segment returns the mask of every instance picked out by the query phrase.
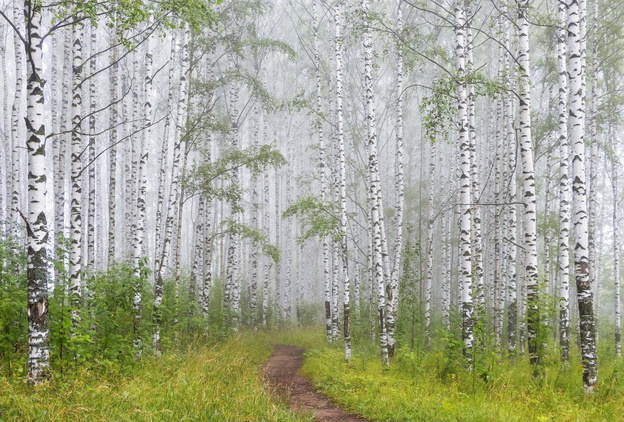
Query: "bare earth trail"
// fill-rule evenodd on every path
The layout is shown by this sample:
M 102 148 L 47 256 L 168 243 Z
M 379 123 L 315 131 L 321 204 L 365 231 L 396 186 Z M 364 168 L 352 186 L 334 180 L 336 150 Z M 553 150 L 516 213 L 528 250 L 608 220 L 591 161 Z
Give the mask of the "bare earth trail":
M 339 421 L 346 422 L 368 422 L 368 420 L 359 416 L 347 413 L 325 396 L 315 390 L 308 379 L 302 376 L 298 372 L 302 365 L 304 349 L 289 345 L 274 345 L 274 352 L 263 369 L 264 378 L 282 394 L 287 397 L 292 408 L 307 413 L 314 414 L 315 420 L 329 422 Z

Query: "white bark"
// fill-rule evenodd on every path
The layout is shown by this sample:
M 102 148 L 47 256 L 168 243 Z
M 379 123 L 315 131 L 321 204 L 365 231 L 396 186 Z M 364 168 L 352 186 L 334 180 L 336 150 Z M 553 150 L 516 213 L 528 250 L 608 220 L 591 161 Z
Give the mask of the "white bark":
M 403 76 L 404 71 L 403 66 L 403 56 L 401 40 L 398 40 L 395 46 L 397 55 L 396 72 L 396 135 L 395 139 L 396 143 L 395 162 L 395 194 L 396 198 L 395 209 L 395 226 L 396 228 L 394 250 L 394 261 L 390 277 L 390 297 L 392 301 L 392 310 L 395 314 L 398 310 L 399 292 L 399 279 L 401 264 L 403 244 L 403 218 L 404 196 L 403 139 L 404 134 L 403 125 Z M 401 38 L 403 30 L 402 0 L 397 0 L 396 21 L 396 29 L 397 33 Z
M 27 70 L 27 109 L 26 120 L 27 134 L 26 143 L 28 158 L 28 215 L 26 219 L 28 236 L 27 267 L 28 291 L 27 301 L 28 333 L 28 378 L 31 383 L 37 383 L 47 376 L 49 368 L 49 348 L 48 339 L 49 333 L 47 255 L 48 229 L 46 215 L 46 178 L 47 173 L 45 156 L 44 85 L 42 63 L 41 12 L 39 4 L 24 0 L 24 13 L 26 21 L 25 42 Z
M 81 134 L 82 106 L 82 89 L 83 67 L 82 50 L 83 28 L 82 21 L 72 25 L 72 52 L 73 56 L 72 71 L 72 122 L 71 145 L 71 195 L 70 218 L 70 243 L 69 258 L 70 294 L 72 310 L 72 319 L 73 327 L 77 328 L 80 317 L 79 311 L 81 303 L 82 289 L 81 273 L 82 269 L 81 253 L 82 243 L 82 206 L 81 202 L 82 190 L 82 138 Z
M 382 363 L 385 367 L 389 366 L 388 356 L 390 348 L 394 346 L 394 338 L 386 330 L 386 321 L 388 316 L 392 317 L 391 312 L 386 313 L 386 307 L 391 304 L 391 300 L 386 301 L 385 282 L 385 275 L 383 267 L 382 247 L 383 237 L 383 205 L 381 195 L 381 185 L 379 176 L 378 152 L 372 78 L 372 37 L 368 14 L 369 10 L 369 0 L 362 0 L 362 7 L 365 26 L 363 38 L 364 56 L 364 84 L 366 104 L 365 108 L 367 124 L 368 166 L 368 173 L 370 178 L 369 189 L 369 199 L 371 207 L 371 213 L 373 248 L 373 272 L 378 294 L 378 312 L 380 332 L 380 340 Z M 395 320 L 391 320 L 389 325 L 393 324 Z M 387 327 L 392 331 L 394 327 Z
M 264 261 L 263 270 L 264 274 L 262 290 L 262 323 L 263 327 L 267 327 L 268 302 L 269 300 L 269 278 L 270 264 L 269 257 L 263 257 Z M 268 173 L 264 173 L 264 185 L 263 192 L 264 196 L 263 201 L 264 212 L 263 215 L 263 230 L 266 237 L 270 238 L 270 227 L 269 200 L 270 194 L 269 177 Z
M 18 35 L 14 31 L 15 71 L 15 94 L 12 106 L 11 113 L 11 173 L 10 196 L 11 194 L 10 219 L 11 223 L 10 232 L 11 236 L 16 239 L 20 236 L 18 228 L 19 222 L 20 190 L 20 159 L 19 148 L 21 144 L 19 137 L 19 124 L 21 111 L 21 102 L 23 94 L 23 45 Z M 22 14 L 20 7 L 19 1 L 15 1 L 13 11 L 13 20 L 19 29 L 22 27 L 20 17 Z
M 567 11 L 568 53 L 569 51 L 568 70 L 570 93 L 569 113 L 570 141 L 572 148 L 572 169 L 573 181 L 572 185 L 574 208 L 574 248 L 575 270 L 579 316 L 584 389 L 588 392 L 592 392 L 597 379 L 597 363 L 593 301 L 593 292 L 589 275 L 588 238 L 588 225 L 585 158 L 585 35 L 584 27 L 585 13 L 585 1 L 570 0 L 567 4 Z
M 96 129 L 96 118 L 95 113 L 97 106 L 96 85 L 97 83 L 95 75 L 97 71 L 97 60 L 91 59 L 89 65 L 89 71 L 90 75 L 89 86 L 89 131 L 90 135 L 88 149 L 88 189 L 87 222 L 87 256 L 86 265 L 89 270 L 93 272 L 95 265 L 95 247 L 96 239 L 95 235 L 96 231 L 95 223 L 96 205 L 96 181 L 95 146 L 97 139 L 95 135 Z M 93 55 L 97 50 L 97 28 L 92 25 L 90 29 L 90 54 Z
M 468 365 L 472 367 L 472 351 L 474 342 L 473 333 L 474 318 L 473 313 L 472 282 L 471 216 L 471 203 L 472 199 L 470 175 L 470 144 L 468 122 L 466 74 L 465 64 L 466 58 L 466 47 L 465 32 L 466 18 L 463 2 L 458 1 L 455 6 L 455 51 L 458 83 L 458 113 L 457 124 L 459 129 L 458 140 L 460 152 L 460 175 L 459 180 L 460 200 L 460 283 L 462 288 L 461 303 L 462 327 L 462 337 L 464 344 L 464 353 L 468 361 Z
M 343 121 L 343 96 L 342 85 L 343 73 L 342 50 L 342 11 L 338 2 L 335 7 L 335 36 L 336 92 L 336 114 L 337 132 L 336 136 L 338 155 L 339 169 L 338 173 L 339 191 L 340 215 L 340 254 L 342 259 L 344 283 L 343 318 L 345 357 L 345 361 L 349 362 L 351 358 L 350 310 L 350 286 L 347 243 L 347 218 L 346 195 L 346 170 L 344 136 Z
M 117 215 L 116 210 L 117 200 L 117 178 L 116 174 L 117 170 L 118 114 L 119 69 L 118 42 L 118 37 L 116 33 L 116 28 L 113 28 L 113 34 L 110 41 L 112 47 L 110 55 L 110 75 L 109 86 L 110 92 L 109 125 L 110 129 L 109 138 L 109 188 L 108 209 L 109 213 L 108 224 L 108 248 L 107 263 L 110 270 L 116 258 L 116 221 Z
M 570 253 L 569 249 L 571 206 L 571 193 L 568 166 L 569 157 L 568 146 L 568 121 L 567 117 L 568 91 L 567 69 L 566 10 L 565 0 L 559 0 L 558 9 L 558 25 L 557 40 L 559 84 L 558 115 L 559 150 L 560 154 L 560 179 L 559 188 L 560 192 L 559 237 L 559 263 L 560 277 L 559 336 L 561 355 L 561 360 L 566 363 L 569 359 L 570 333 Z
M 520 115 L 519 119 L 520 137 L 520 150 L 522 166 L 523 196 L 523 224 L 525 259 L 525 286 L 527 294 L 527 329 L 530 360 L 536 372 L 541 365 L 541 355 L 538 334 L 539 317 L 538 298 L 538 273 L 536 208 L 534 158 L 531 129 L 530 69 L 529 32 L 529 26 L 527 16 L 528 0 L 517 0 L 518 8 L 518 34 L 519 52 L 518 56 Z
M 425 340 L 428 347 L 431 345 L 431 308 L 433 273 L 433 262 L 434 252 L 433 247 L 434 221 L 434 200 L 435 190 L 434 186 L 436 153 L 436 144 L 433 140 L 430 145 L 429 185 L 427 238 L 427 244 L 426 249 L 427 253 L 426 266 L 425 297 Z
M 613 157 L 612 166 L 612 175 L 611 175 L 613 194 L 613 209 L 612 213 L 613 229 L 613 264 L 614 296 L 614 330 L 615 348 L 616 356 L 621 357 L 622 353 L 621 338 L 621 292 L 620 269 L 619 256 L 620 258 L 620 248 L 618 222 L 618 173 L 618 161 Z

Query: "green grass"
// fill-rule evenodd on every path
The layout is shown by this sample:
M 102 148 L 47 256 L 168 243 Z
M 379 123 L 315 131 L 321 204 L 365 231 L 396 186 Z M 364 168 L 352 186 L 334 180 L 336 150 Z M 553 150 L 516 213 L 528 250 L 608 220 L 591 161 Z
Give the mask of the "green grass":
M 263 384 L 259 368 L 268 358 L 272 350 L 269 336 L 250 333 L 244 333 L 215 346 L 196 346 L 183 353 L 177 352 L 167 352 L 159 358 L 148 357 L 131 369 L 100 368 L 55 378 L 30 389 L 21 378 L 0 378 L 0 421 L 227 421 L 237 422 L 248 421 L 303 421 L 308 419 L 294 415 L 283 402 L 273 395 Z
M 554 355 L 547 361 L 545 376 L 540 383 L 532 379 L 530 365 L 524 360 L 515 364 L 497 361 L 493 356 L 473 373 L 460 369 L 457 362 L 449 362 L 442 352 L 421 354 L 405 350 L 391 362 L 391 370 L 383 370 L 378 356 L 372 351 L 358 352 L 349 364 L 344 362 L 342 349 L 325 346 L 307 351 L 303 372 L 313 380 L 317 388 L 331 397 L 350 411 L 358 413 L 375 421 L 567 421 L 624 421 L 624 380 L 620 380 L 624 367 L 622 360 L 611 357 L 601 360 L 600 379 L 594 394 L 585 395 L 581 381 L 582 368 L 577 364 L 567 368 L 560 367 Z
M 194 344 L 184 352 L 168 352 L 159 358 L 149 357 L 131 367 L 121 368 L 97 364 L 88 369 L 60 376 L 56 373 L 51 380 L 33 388 L 25 384 L 22 377 L 0 378 L 0 421 L 310 421 L 308 417 L 295 414 L 263 384 L 260 369 L 272 351 L 271 344 L 294 344 L 307 349 L 304 372 L 316 386 L 350 411 L 361 414 L 374 421 L 614 421 L 624 420 L 624 362 L 608 352 L 600 353 L 599 382 L 593 395 L 583 393 L 578 355 L 573 357 L 570 368 L 559 367 L 555 349 L 550 349 L 543 381 L 532 380 L 530 367 L 526 359 L 513 364 L 490 355 L 478 362 L 474 373 L 463 370 L 463 359 L 456 354 L 452 358 L 441 350 L 424 353 L 403 348 L 392 361 L 390 371 L 382 369 L 375 345 L 354 345 L 354 357 L 349 364 L 344 363 L 342 345 L 330 346 L 325 345 L 323 328 L 315 329 L 241 333 L 216 345 Z M 609 350 L 608 344 L 598 350 Z

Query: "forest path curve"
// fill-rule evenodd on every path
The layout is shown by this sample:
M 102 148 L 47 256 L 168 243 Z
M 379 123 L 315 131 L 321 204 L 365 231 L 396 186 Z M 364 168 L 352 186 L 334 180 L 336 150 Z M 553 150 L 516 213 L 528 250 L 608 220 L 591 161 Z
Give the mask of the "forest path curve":
M 264 377 L 271 385 L 288 398 L 291 408 L 313 414 L 316 421 L 333 422 L 368 422 L 368 420 L 359 416 L 347 413 L 342 409 L 334 404 L 330 399 L 316 391 L 308 379 L 298 373 L 303 363 L 303 354 L 305 350 L 291 345 L 274 345 L 274 350 L 263 370 Z

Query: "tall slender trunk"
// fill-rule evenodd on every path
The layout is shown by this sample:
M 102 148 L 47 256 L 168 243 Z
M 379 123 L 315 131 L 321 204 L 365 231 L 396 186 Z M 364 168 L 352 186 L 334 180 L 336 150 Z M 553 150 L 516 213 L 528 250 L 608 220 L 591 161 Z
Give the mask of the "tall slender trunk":
M 168 83 L 169 87 L 168 91 L 167 110 L 163 134 L 161 153 L 159 159 L 159 177 L 157 207 L 156 214 L 154 274 L 155 274 L 155 287 L 162 286 L 162 277 L 160 277 L 160 267 L 165 264 L 161 260 L 161 256 L 164 252 L 163 241 L 163 219 L 166 219 L 165 197 L 167 181 L 168 156 L 169 151 L 171 123 L 174 105 L 174 80 L 177 57 L 177 40 L 176 31 L 172 31 L 170 45 L 170 53 L 168 77 Z M 162 295 L 162 291 L 156 294 L 155 298 Z
M 61 85 L 61 95 L 60 126 L 59 124 L 60 135 L 55 149 L 54 188 L 55 213 L 54 216 L 54 232 L 56 240 L 65 238 L 65 221 L 66 175 L 67 167 L 66 156 L 69 143 L 68 125 L 71 121 L 69 108 L 71 104 L 72 64 L 72 31 L 69 26 L 61 32 L 63 36 L 63 55 Z M 65 268 L 65 260 L 66 256 L 58 257 L 63 263 L 63 268 Z M 60 276 L 58 270 L 56 276 Z
M 174 277 L 175 282 L 174 287 L 174 315 L 173 322 L 175 333 L 175 338 L 176 344 L 178 339 L 178 331 L 176 327 L 179 319 L 179 298 L 181 262 L 181 243 L 183 216 L 185 197 L 185 184 L 182 183 L 186 176 L 189 150 L 186 139 L 187 113 L 188 109 L 189 95 L 188 73 L 191 60 L 189 53 L 189 31 L 186 29 L 182 29 L 183 34 L 181 41 L 181 70 L 178 91 L 178 103 L 176 113 L 176 120 L 175 137 L 181 156 L 181 169 L 177 177 L 176 199 L 177 201 L 176 206 L 169 209 L 168 216 L 175 214 L 177 218 L 173 223 L 175 230 Z
M 282 321 L 282 306 L 281 283 L 281 260 L 275 263 L 275 318 L 279 325 Z M 280 172 L 276 168 L 275 173 L 274 187 L 275 191 L 275 216 L 276 220 L 275 237 L 275 245 L 281 250 L 280 237 L 280 226 L 279 222 L 281 217 L 280 212 Z
M 516 183 L 517 153 L 517 144 L 515 130 L 513 123 L 513 108 L 514 94 L 509 92 L 505 101 L 507 110 L 505 120 L 506 134 L 504 139 L 507 150 L 509 177 L 508 201 L 510 205 L 506 211 L 507 217 L 506 237 L 507 241 L 506 289 L 507 303 L 507 349 L 510 354 L 515 354 L 516 349 L 518 325 L 517 274 L 517 221 L 516 196 L 517 188 Z M 502 321 L 502 313 L 504 298 L 499 298 L 498 309 L 502 310 L 501 311 L 500 317 Z
M 49 334 L 47 254 L 48 231 L 46 215 L 46 180 L 47 176 L 45 154 L 44 95 L 44 85 L 42 63 L 42 49 L 41 27 L 42 21 L 40 3 L 24 0 L 24 13 L 26 25 L 25 40 L 27 71 L 27 107 L 26 122 L 27 134 L 26 143 L 28 158 L 28 215 L 26 219 L 28 237 L 27 266 L 28 293 L 27 298 L 28 338 L 28 379 L 33 385 L 47 377 L 49 369 Z
M 616 159 L 612 159 L 611 165 L 612 169 L 612 175 L 611 175 L 613 194 L 613 210 L 612 214 L 613 228 L 613 261 L 614 297 L 614 330 L 615 348 L 616 356 L 621 357 L 622 353 L 621 338 L 621 293 L 620 270 L 619 256 L 620 256 L 619 228 L 618 203 L 619 203 L 618 194 L 618 163 Z
M 155 283 L 154 308 L 153 310 L 154 328 L 152 343 L 156 353 L 161 350 L 160 327 L 162 317 L 160 307 L 162 300 L 163 291 L 165 266 L 168 260 L 171 247 L 171 242 L 173 235 L 174 224 L 178 209 L 180 188 L 180 170 L 181 152 L 184 147 L 183 141 L 176 127 L 181 123 L 177 123 L 174 132 L 173 139 L 174 143 L 173 160 L 171 171 L 172 176 L 166 217 L 164 231 L 164 238 L 162 242 L 162 249 L 157 251 Z M 186 90 L 185 84 L 188 61 L 180 60 L 180 80 L 177 113 L 177 117 L 185 116 Z M 172 59 L 177 51 L 175 39 L 172 39 Z M 168 134 L 165 130 L 165 136 L 164 143 L 168 142 Z M 163 156 L 163 163 L 167 160 Z M 182 46 L 186 44 L 183 39 Z M 170 84 L 170 90 L 174 89 Z
M 203 317 L 206 325 L 205 334 L 208 334 L 208 324 L 207 322 L 209 309 L 210 295 L 212 284 L 212 243 L 211 224 L 213 215 L 211 206 L 212 202 L 209 198 L 204 198 L 205 204 L 205 216 L 203 238 L 204 238 L 203 263 L 203 275 L 202 292 L 201 296 L 202 300 L 201 307 Z
M 10 126 L 11 124 L 8 97 L 9 99 L 8 78 L 7 76 L 8 72 L 6 44 L 6 39 L 2 39 L 0 49 L 0 58 L 2 62 L 0 69 L 2 72 L 2 79 L 3 91 L 2 108 L 4 116 L 2 123 L 3 125 L 3 138 L 4 154 L 0 162 L 3 166 L 5 170 L 3 175 L 4 177 L 5 188 L 0 217 L 1 221 L 2 235 L 4 236 L 9 234 L 7 225 L 8 219 L 12 212 L 10 208 L 10 202 L 9 197 L 11 189 L 12 170 Z
M 596 257 L 597 253 L 596 242 L 596 223 L 597 219 L 596 200 L 598 189 L 598 171 L 597 167 L 598 155 L 597 123 L 598 113 L 598 69 L 597 38 L 599 37 L 598 26 L 598 0 L 593 2 L 593 13 L 592 28 L 595 38 L 592 46 L 591 61 L 591 85 L 590 98 L 591 104 L 589 124 L 589 155 L 588 160 L 589 164 L 588 197 L 588 243 L 589 281 L 596 294 L 594 310 L 595 314 L 594 319 L 599 322 L 599 316 L 600 308 L 598 304 L 598 300 L 599 296 L 598 292 L 597 271 L 599 267 L 596 264 Z M 595 330 L 595 336 L 597 341 L 599 335 L 598 331 L 599 327 L 596 323 Z
M 97 141 L 96 134 L 96 119 L 95 112 L 97 107 L 96 84 L 97 60 L 91 58 L 89 65 L 89 71 L 90 75 L 89 86 L 89 131 L 90 135 L 88 149 L 88 189 L 87 222 L 87 256 L 86 265 L 89 271 L 93 271 L 95 266 L 95 247 L 96 239 L 95 235 L 96 231 L 95 223 L 96 203 L 96 180 L 95 147 Z M 90 55 L 94 55 L 97 50 L 97 29 L 93 24 L 90 29 Z
M 367 124 L 368 158 L 369 190 L 369 199 L 371 207 L 371 214 L 373 246 L 373 274 L 378 293 L 377 303 L 379 321 L 380 341 L 382 363 L 385 367 L 389 367 L 389 351 L 394 345 L 394 339 L 393 335 L 394 323 L 391 310 L 386 313 L 386 307 L 391 304 L 391 297 L 386 302 L 386 295 L 385 276 L 383 258 L 383 205 L 381 195 L 381 185 L 379 177 L 378 151 L 373 91 L 372 70 L 373 65 L 372 58 L 372 38 L 369 17 L 369 0 L 362 0 L 362 11 L 364 15 L 365 25 L 363 40 L 364 54 L 364 84 L 366 104 L 365 108 Z M 386 328 L 386 322 L 389 315 L 391 319 Z
M 134 236 L 133 242 L 134 246 L 133 253 L 133 264 L 137 281 L 133 289 L 134 335 L 134 346 L 137 351 L 142 347 L 139 333 L 141 324 L 141 304 L 142 298 L 140 286 L 138 282 L 141 276 L 140 269 L 140 261 L 145 254 L 143 242 L 145 233 L 146 217 L 147 171 L 147 162 L 149 154 L 149 144 L 152 134 L 151 130 L 152 118 L 153 84 L 153 76 L 152 72 L 153 64 L 153 57 L 150 40 L 148 39 L 145 45 L 145 50 L 144 63 L 145 67 L 144 74 L 144 93 L 143 114 L 142 118 L 143 122 L 143 132 L 141 138 L 141 148 L 140 159 L 138 169 L 138 187 L 136 205 L 136 212 Z M 138 120 L 138 115 L 134 117 Z
M 558 9 L 558 23 L 557 42 L 559 83 L 558 114 L 558 126 L 560 161 L 560 181 L 559 188 L 560 192 L 559 239 L 560 298 L 559 315 L 559 337 L 562 363 L 569 361 L 570 313 L 570 253 L 569 249 L 571 206 L 571 193 L 568 166 L 569 157 L 568 146 L 568 105 L 568 84 L 566 63 L 567 59 L 566 28 L 566 5 L 565 0 L 559 0 Z
M 117 28 L 112 28 L 113 33 L 110 42 L 112 47 L 110 55 L 111 68 L 110 69 L 110 92 L 109 125 L 110 129 L 109 138 L 109 207 L 108 231 L 108 254 L 107 258 L 108 268 L 110 269 L 115 261 L 116 253 L 116 206 L 118 201 L 117 194 L 117 160 L 118 124 L 118 112 L 119 70 L 118 41 Z
M 538 280 L 536 208 L 534 161 L 531 128 L 530 70 L 529 27 L 527 18 L 528 0 L 517 0 L 518 10 L 518 34 L 519 52 L 518 57 L 520 114 L 519 123 L 520 132 L 519 137 L 522 166 L 523 194 L 523 224 L 525 259 L 525 286 L 527 294 L 527 324 L 529 355 L 531 363 L 534 368 L 534 375 L 539 375 L 541 371 L 542 361 L 541 341 L 538 337 L 540 320 Z
M 194 244 L 192 254 L 193 258 L 189 284 L 189 311 L 188 315 L 191 319 L 195 314 L 195 308 L 198 303 L 198 294 L 204 293 L 201 290 L 198 292 L 198 278 L 203 272 L 203 259 L 202 255 L 204 250 L 202 246 L 205 242 L 204 238 L 205 208 L 206 203 L 204 195 L 200 195 L 198 206 L 194 237 Z
M 580 329 L 581 351 L 583 370 L 583 381 L 586 392 L 592 392 L 597 379 L 597 363 L 593 301 L 593 294 L 589 272 L 588 241 L 588 219 L 587 206 L 585 152 L 585 35 L 585 2 L 573 0 L 568 4 L 567 25 L 569 58 L 568 63 L 568 72 L 570 88 L 569 120 L 570 124 L 570 142 L 572 146 L 572 169 L 573 181 L 572 185 L 574 206 L 574 237 L 575 245 L 574 249 L 575 271 Z
M 338 4 L 335 9 L 335 36 L 336 92 L 336 124 L 337 134 L 336 138 L 337 144 L 339 169 L 338 174 L 340 213 L 340 254 L 342 259 L 344 283 L 343 312 L 343 318 L 345 361 L 349 362 L 351 358 L 350 308 L 350 286 L 347 243 L 347 219 L 346 196 L 346 170 L 344 136 L 343 121 L 343 92 L 342 82 L 343 78 L 342 45 L 342 22 L 343 18 L 341 9 Z
M 323 126 L 323 113 L 320 60 L 318 32 L 319 32 L 319 0 L 314 0 L 313 19 L 314 47 L 314 60 L 316 84 L 316 113 L 315 126 L 319 142 L 319 175 L 322 201 L 326 200 L 327 179 L 326 178 L 325 148 Z M 321 240 L 322 244 L 323 264 L 323 278 L 325 282 L 325 298 L 324 302 L 325 306 L 326 336 L 328 342 L 331 342 L 331 317 L 329 277 L 329 254 L 327 238 L 323 237 Z
M 263 269 L 264 275 L 262 291 L 262 323 L 263 327 L 267 327 L 268 304 L 269 300 L 269 278 L 270 264 L 269 257 L 264 256 L 264 267 Z M 269 206 L 270 190 L 268 173 L 264 173 L 263 202 L 264 211 L 263 216 L 263 230 L 266 237 L 270 238 L 270 221 Z M 266 122 L 266 115 L 265 120 Z
M 250 285 L 250 300 L 251 322 L 254 327 L 257 321 L 257 302 L 258 280 L 259 276 L 258 271 L 258 248 L 252 245 L 250 257 L 251 264 Z M 252 190 L 251 199 L 252 208 L 251 219 L 251 227 L 259 230 L 260 209 L 259 204 L 259 177 L 254 173 L 251 178 L 251 186 Z M 258 99 L 254 107 L 253 127 L 252 140 L 255 147 L 259 147 L 259 137 L 261 108 Z
M 390 295 L 392 302 L 392 309 L 395 314 L 398 310 L 399 296 L 399 279 L 402 255 L 403 243 L 403 219 L 404 197 L 403 138 L 403 79 L 404 75 L 403 56 L 401 40 L 397 40 L 395 47 L 397 56 L 396 71 L 396 135 L 395 140 L 396 144 L 395 161 L 395 194 L 396 198 L 395 209 L 395 226 L 396 230 L 394 248 L 394 261 L 390 277 Z M 397 0 L 396 21 L 396 30 L 398 35 L 402 36 L 403 29 L 402 0 Z
M 428 207 L 427 245 L 426 248 L 427 253 L 426 268 L 425 304 L 425 341 L 428 348 L 431 344 L 431 304 L 432 292 L 433 270 L 433 260 L 434 252 L 433 248 L 434 216 L 434 200 L 435 190 L 434 186 L 436 153 L 436 144 L 433 139 L 430 144 L 429 188 Z
M 464 353 L 468 361 L 468 365 L 472 368 L 472 354 L 474 341 L 473 334 L 474 317 L 473 312 L 472 283 L 472 256 L 473 252 L 471 246 L 471 203 L 472 199 L 470 175 L 470 144 L 468 122 L 466 75 L 465 63 L 466 59 L 466 46 L 465 33 L 466 19 L 463 1 L 457 1 L 455 7 L 455 49 L 458 83 L 458 114 L 460 162 L 460 176 L 459 180 L 460 188 L 460 281 L 462 288 L 461 302 L 462 326 L 462 337 L 464 344 Z
M 82 191 L 82 137 L 81 133 L 82 107 L 82 92 L 83 64 L 82 53 L 83 23 L 79 21 L 72 26 L 73 41 L 72 46 L 73 59 L 72 68 L 72 122 L 71 145 L 71 185 L 70 230 L 70 250 L 69 254 L 70 272 L 70 293 L 72 312 L 72 322 L 75 330 L 79 324 L 82 293 L 82 279 L 81 275 L 82 269 L 81 253 L 82 243 L 82 205 L 81 201 Z
M 23 45 L 17 33 L 14 31 L 15 71 L 15 94 L 11 110 L 11 182 L 10 186 L 11 190 L 11 208 L 10 217 L 11 225 L 10 232 L 11 236 L 17 240 L 19 236 L 19 218 L 20 196 L 20 152 L 21 139 L 19 139 L 19 124 L 21 111 L 21 102 L 23 94 L 24 85 L 23 76 Z M 20 9 L 19 1 L 14 1 L 13 17 L 18 29 L 21 28 L 20 19 L 22 12 Z M 25 1 L 24 6 L 31 7 L 31 3 Z M 28 51 L 26 56 L 29 56 Z
M 473 255 L 472 274 L 474 282 L 473 291 L 475 298 L 477 307 L 475 313 L 476 318 L 484 319 L 485 303 L 484 274 L 483 263 L 483 250 L 481 230 L 480 188 L 479 173 L 476 151 L 476 125 L 475 102 L 475 86 L 472 80 L 473 66 L 473 48 L 472 13 L 470 5 L 472 0 L 466 0 L 466 47 L 465 56 L 466 54 L 467 100 L 468 130 L 470 158 L 470 177 L 472 201 L 471 218 L 472 219 L 471 238 Z M 502 322 L 502 314 L 500 320 Z
M 284 319 L 287 323 L 291 323 L 292 313 L 292 267 L 293 263 L 292 248 L 292 238 L 293 234 L 292 227 L 292 220 L 285 221 L 286 229 L 285 250 L 286 248 L 285 270 L 284 301 Z M 292 136 L 288 136 L 287 149 L 288 173 L 286 176 L 285 185 L 286 183 L 285 208 L 287 208 L 291 204 L 293 196 L 292 190 L 293 188 L 293 180 L 295 176 L 293 148 L 292 143 L 293 143 Z

